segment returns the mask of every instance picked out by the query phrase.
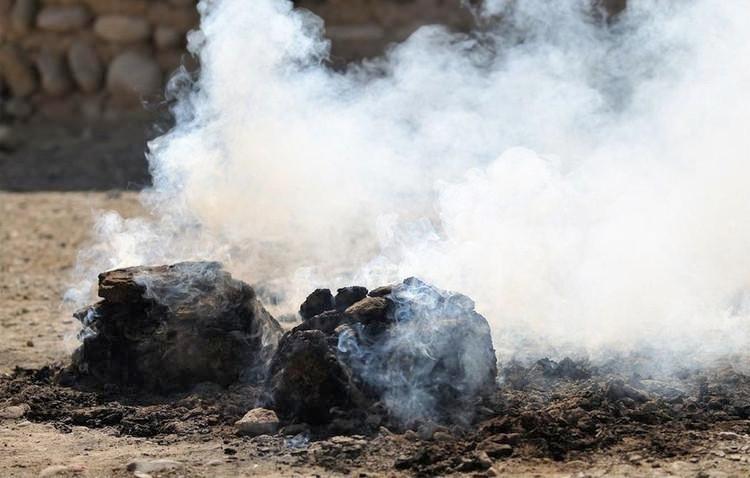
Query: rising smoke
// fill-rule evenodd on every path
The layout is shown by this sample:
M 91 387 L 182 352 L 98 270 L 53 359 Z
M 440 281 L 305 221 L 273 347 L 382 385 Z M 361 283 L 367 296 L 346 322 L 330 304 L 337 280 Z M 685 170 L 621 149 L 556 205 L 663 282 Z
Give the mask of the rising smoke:
M 750 16 L 743 0 L 632 0 L 617 18 L 608 20 L 590 8 L 590 0 L 492 0 L 477 10 L 479 29 L 470 35 L 451 33 L 440 27 L 424 27 L 379 59 L 351 66 L 344 72 L 329 69 L 323 21 L 283 0 L 203 0 L 201 30 L 190 35 L 189 44 L 203 66 L 197 80 L 180 73 L 172 82 L 177 125 L 148 146 L 155 187 L 142 196 L 151 216 L 127 221 L 112 213 L 100 217 L 97 245 L 81 254 L 81 278 L 115 267 L 196 259 L 222 260 L 239 279 L 270 284 L 284 294 L 279 309 L 291 312 L 313 288 L 380 284 L 414 275 L 472 297 L 491 324 L 500 359 L 575 352 L 595 357 L 653 347 L 674 358 L 700 360 L 746 348 L 750 305 L 750 150 L 748 90 L 750 83 Z M 86 300 L 91 286 L 85 280 L 68 295 L 73 300 Z

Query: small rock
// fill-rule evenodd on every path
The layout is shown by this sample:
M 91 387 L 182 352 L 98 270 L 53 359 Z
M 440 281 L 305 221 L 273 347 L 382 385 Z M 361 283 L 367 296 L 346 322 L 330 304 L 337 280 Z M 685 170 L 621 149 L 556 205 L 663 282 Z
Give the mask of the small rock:
M 142 41 L 146 40 L 150 37 L 151 31 L 150 25 L 146 19 L 140 17 L 125 15 L 114 14 L 99 17 L 94 24 L 94 31 L 99 37 L 112 42 L 126 43 Z
M 388 307 L 388 300 L 382 297 L 372 297 L 368 296 L 347 308 L 345 312 L 347 315 L 360 317 L 366 320 L 385 318 Z
M 42 90 L 51 96 L 60 96 L 68 92 L 71 88 L 72 84 L 63 56 L 50 50 L 45 49 L 41 51 L 36 60 L 36 65 L 41 77 Z
M 384 286 L 378 287 L 370 291 L 368 294 L 371 297 L 381 297 L 389 295 L 393 291 L 394 285 L 386 285 L 388 286 Z
M 389 429 L 384 426 L 380 426 L 378 430 L 381 435 L 386 436 L 392 436 L 393 434 Z
M 622 379 L 612 379 L 607 385 L 606 394 L 609 399 L 615 401 L 624 401 L 627 399 L 637 402 L 644 402 L 648 400 L 648 395 L 645 393 L 629 385 L 625 384 Z
M 719 439 L 724 440 L 736 440 L 740 439 L 740 435 L 736 433 L 732 432 L 719 432 L 717 436 L 718 436 Z
M 44 469 L 40 472 L 39 477 L 42 478 L 60 476 L 69 476 L 71 473 L 76 475 L 85 472 L 86 468 L 83 464 L 72 464 L 70 465 L 53 465 L 48 467 Z
M 462 458 L 461 463 L 456 467 L 456 471 L 467 472 L 490 469 L 492 462 L 484 452 L 478 452 L 480 453 L 475 453 L 467 457 Z
M 485 452 L 489 456 L 496 459 L 505 458 L 511 456 L 513 452 L 513 448 L 511 445 L 498 443 L 488 440 L 486 440 L 479 444 L 479 449 Z
M 128 463 L 126 467 L 127 471 L 135 473 L 145 473 L 145 474 L 164 471 L 179 469 L 183 468 L 183 464 L 178 461 L 166 459 L 158 459 L 149 461 L 145 460 L 138 460 Z
M 107 77 L 107 88 L 112 94 L 126 98 L 133 99 L 158 92 L 161 87 L 162 75 L 158 63 L 151 58 L 138 52 L 130 51 L 121 54 L 114 59 L 110 65 Z
M 640 463 L 643 459 L 643 457 L 639 454 L 632 454 L 628 455 L 627 460 L 632 463 L 636 464 Z
M 417 430 L 417 435 L 418 433 L 420 439 L 425 440 L 431 440 L 435 431 L 436 431 L 437 425 L 432 422 L 427 422 L 420 425 Z
M 34 347 L 35 345 L 33 341 L 31 340 L 27 340 L 26 345 L 28 347 Z
M 349 307 L 367 296 L 368 291 L 365 287 L 357 286 L 351 286 L 338 289 L 335 298 L 334 297 L 335 308 L 340 311 L 344 311 Z
M 304 319 L 311 318 L 324 312 L 335 308 L 334 299 L 329 289 L 316 289 L 311 293 L 301 305 L 299 310 L 300 316 Z
M 366 441 L 362 440 L 360 435 L 355 435 L 353 436 L 335 436 L 330 439 L 330 442 L 336 445 L 347 446 L 360 447 L 365 445 Z
M 23 417 L 31 408 L 26 404 L 22 404 L 20 405 L 8 406 L 0 410 L 0 419 L 18 419 Z
M 482 451 L 481 451 L 477 453 L 477 458 L 476 456 L 477 461 L 483 469 L 488 469 L 492 466 L 493 462 L 492 461 L 486 452 Z
M 47 6 L 37 15 L 37 27 L 44 30 L 59 32 L 68 32 L 78 30 L 86 26 L 89 22 L 91 17 L 89 12 L 84 6 L 78 5 L 73 5 L 69 6 Z
M 95 49 L 91 43 L 81 40 L 77 40 L 72 43 L 68 52 L 68 62 L 74 80 L 82 91 L 90 93 L 98 90 L 103 76 L 103 67 Z
M 432 439 L 436 441 L 443 441 L 443 442 L 452 440 L 454 438 L 453 437 L 450 433 L 442 431 L 435 431 L 437 432 L 433 433 Z
M 409 441 L 417 441 L 419 438 L 419 436 L 415 431 L 411 430 L 406 430 L 403 435 L 404 438 Z
M 276 413 L 272 410 L 261 408 L 255 408 L 246 413 L 243 418 L 235 422 L 235 426 L 239 433 L 245 435 L 254 436 L 266 434 L 270 435 L 276 433 L 280 424 Z
M 517 433 L 498 433 L 490 438 L 490 440 L 499 443 L 514 445 L 516 445 L 520 442 L 521 434 Z

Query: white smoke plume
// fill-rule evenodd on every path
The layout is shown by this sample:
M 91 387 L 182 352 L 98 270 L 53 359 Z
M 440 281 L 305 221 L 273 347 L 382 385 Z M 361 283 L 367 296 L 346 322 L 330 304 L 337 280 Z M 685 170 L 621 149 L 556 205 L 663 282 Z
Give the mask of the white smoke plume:
M 652 347 L 684 362 L 740 352 L 747 346 L 750 309 L 750 104 L 750 16 L 743 0 L 629 0 L 627 9 L 612 21 L 593 13 L 590 0 L 492 0 L 478 11 L 480 29 L 472 34 L 456 34 L 439 27 L 424 27 L 380 58 L 336 72 L 328 66 L 323 21 L 283 0 L 203 0 L 201 30 L 190 35 L 190 48 L 200 57 L 201 76 L 193 82 L 182 75 L 173 80 L 176 122 L 174 129 L 148 146 L 155 187 L 143 194 L 151 216 L 129 221 L 109 213 L 98 222 L 99 245 L 82 253 L 80 271 L 86 279 L 114 267 L 198 259 L 222 260 L 237 278 L 284 287 L 280 310 L 293 311 L 311 289 L 356 284 L 372 286 L 415 275 L 435 284 L 470 295 L 491 324 L 500 359 L 560 353 L 583 353 L 593 358 Z M 84 280 L 69 297 L 86 299 L 91 285 Z

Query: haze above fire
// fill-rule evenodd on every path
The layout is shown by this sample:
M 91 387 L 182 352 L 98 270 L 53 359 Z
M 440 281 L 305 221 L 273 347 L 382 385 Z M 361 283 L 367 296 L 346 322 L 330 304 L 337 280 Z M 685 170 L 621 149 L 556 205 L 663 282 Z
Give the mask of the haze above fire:
M 202 28 L 190 36 L 190 47 L 201 59 L 201 77 L 192 82 L 180 74 L 172 81 L 177 127 L 148 146 L 155 187 L 142 196 L 152 212 L 148 218 L 127 221 L 112 213 L 100 217 L 97 244 L 80 255 L 80 281 L 68 297 L 85 302 L 97 272 L 116 267 L 194 259 L 222 260 L 237 277 L 279 289 L 284 299 L 277 309 L 289 312 L 312 289 L 356 282 L 368 286 L 417 275 L 437 285 L 469 294 L 492 325 L 499 358 L 579 352 L 596 357 L 653 346 L 672 357 L 700 360 L 742 350 L 747 344 L 747 289 L 750 282 L 750 181 L 747 87 L 750 81 L 750 22 L 744 2 L 631 0 L 623 13 L 609 23 L 592 11 L 585 0 L 493 2 L 480 13 L 482 29 L 470 35 L 450 33 L 439 27 L 424 27 L 382 57 L 336 72 L 327 67 L 328 48 L 321 20 L 283 0 L 215 0 L 201 2 Z

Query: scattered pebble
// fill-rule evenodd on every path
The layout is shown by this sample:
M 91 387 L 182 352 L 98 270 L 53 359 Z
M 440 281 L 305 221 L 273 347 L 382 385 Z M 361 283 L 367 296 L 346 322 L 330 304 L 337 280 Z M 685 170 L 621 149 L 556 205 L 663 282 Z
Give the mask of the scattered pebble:
M 279 426 L 279 420 L 276 414 L 273 410 L 262 408 L 256 408 L 249 411 L 239 420 L 234 424 L 239 434 L 254 436 L 269 434 L 267 435 L 275 434 Z
M 52 477 L 73 474 L 80 474 L 85 473 L 86 469 L 85 465 L 79 464 L 72 464 L 68 465 L 55 465 L 49 466 L 44 469 L 40 472 L 39 477 L 42 478 Z
M 18 419 L 23 417 L 31 408 L 26 404 L 22 404 L 18 405 L 10 406 L 0 409 L 0 419 Z
M 453 437 L 449 432 L 441 431 L 437 431 L 432 435 L 433 440 L 438 441 L 449 441 L 453 439 Z
M 413 441 L 417 441 L 419 438 L 418 434 L 415 431 L 411 430 L 406 430 L 408 431 L 404 432 L 403 436 L 406 440 Z
M 183 467 L 182 463 L 174 460 L 164 459 L 159 459 L 150 461 L 144 460 L 138 460 L 128 463 L 126 470 L 134 473 L 144 473 L 146 474 L 156 472 L 178 469 Z
M 513 452 L 513 446 L 506 444 L 501 444 L 490 441 L 486 441 L 479 444 L 482 451 L 491 457 L 497 459 L 501 458 L 505 458 L 511 456 Z

